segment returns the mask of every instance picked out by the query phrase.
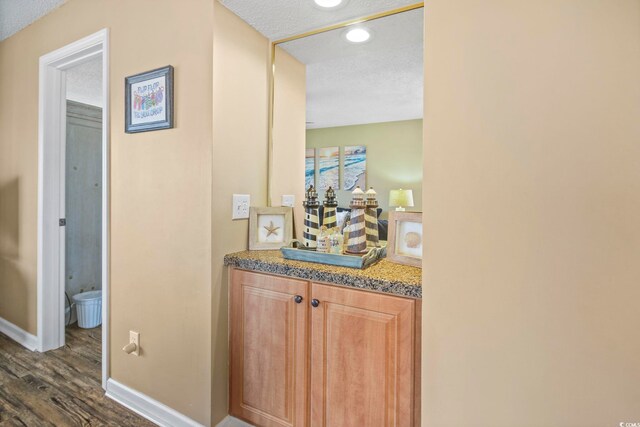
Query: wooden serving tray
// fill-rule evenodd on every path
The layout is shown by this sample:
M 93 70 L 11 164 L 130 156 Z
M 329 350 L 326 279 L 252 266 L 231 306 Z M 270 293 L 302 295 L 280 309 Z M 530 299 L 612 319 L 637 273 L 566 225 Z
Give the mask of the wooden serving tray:
M 296 248 L 302 245 L 299 241 L 294 240 L 287 246 L 281 248 L 281 252 L 284 258 L 294 260 L 318 263 L 345 267 L 362 269 L 367 268 L 386 256 L 386 242 L 380 242 L 384 246 L 377 248 L 373 248 L 363 255 L 343 254 L 342 255 L 318 252 L 314 250 Z

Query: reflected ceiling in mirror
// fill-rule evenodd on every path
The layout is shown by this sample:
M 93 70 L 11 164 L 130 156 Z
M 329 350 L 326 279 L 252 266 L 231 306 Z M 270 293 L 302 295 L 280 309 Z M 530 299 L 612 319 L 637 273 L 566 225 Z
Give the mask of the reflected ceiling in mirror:
M 423 117 L 423 8 L 405 12 L 279 44 L 278 46 L 306 65 L 307 87 L 307 129 L 418 119 Z M 347 32 L 355 28 L 364 28 L 372 35 L 366 42 L 360 43 L 349 42 L 346 37 Z
M 273 41 L 319 28 L 324 28 L 342 22 L 414 4 L 416 0 L 344 0 L 335 8 L 324 8 L 317 6 L 313 0 L 220 0 L 221 3 L 269 39 Z

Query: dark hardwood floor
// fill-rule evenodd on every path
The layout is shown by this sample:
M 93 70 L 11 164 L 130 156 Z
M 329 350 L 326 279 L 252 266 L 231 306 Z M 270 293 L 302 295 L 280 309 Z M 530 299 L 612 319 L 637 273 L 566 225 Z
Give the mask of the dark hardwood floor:
M 45 353 L 31 352 L 0 333 L 0 427 L 17 426 L 39 427 L 44 426 L 151 426 L 155 425 L 104 396 L 104 391 L 101 386 L 101 328 L 87 330 L 79 328 L 75 324 L 67 328 L 65 347 Z

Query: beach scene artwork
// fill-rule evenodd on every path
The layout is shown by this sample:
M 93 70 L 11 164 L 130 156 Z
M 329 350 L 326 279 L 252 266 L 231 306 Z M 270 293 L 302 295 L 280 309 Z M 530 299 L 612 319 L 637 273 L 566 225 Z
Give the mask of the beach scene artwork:
M 339 172 L 340 156 L 339 147 L 318 148 L 319 165 L 318 188 L 319 191 L 325 191 L 330 187 L 335 188 L 333 189 L 339 188 Z
M 315 188 L 315 176 L 316 154 L 316 150 L 312 148 L 308 148 L 305 152 L 305 190 L 309 188 L 312 184 Z
M 344 149 L 344 167 L 343 171 L 344 187 L 343 189 L 349 191 L 353 190 L 358 186 L 364 190 L 366 187 L 366 146 L 346 146 Z

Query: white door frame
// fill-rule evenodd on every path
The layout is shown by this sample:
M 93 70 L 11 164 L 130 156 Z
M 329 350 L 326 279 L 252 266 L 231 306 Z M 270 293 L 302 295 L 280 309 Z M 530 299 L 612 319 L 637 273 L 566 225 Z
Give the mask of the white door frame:
M 97 57 L 102 57 L 102 86 L 103 94 L 102 117 L 102 291 L 102 384 L 105 389 L 108 374 L 109 278 L 109 102 L 109 67 L 108 28 L 40 57 L 39 64 L 39 103 L 38 188 L 38 252 L 37 283 L 38 351 L 42 352 L 61 347 L 65 344 L 65 293 L 65 229 L 59 225 L 59 218 L 65 218 L 65 185 L 66 105 L 66 85 L 65 70 Z

